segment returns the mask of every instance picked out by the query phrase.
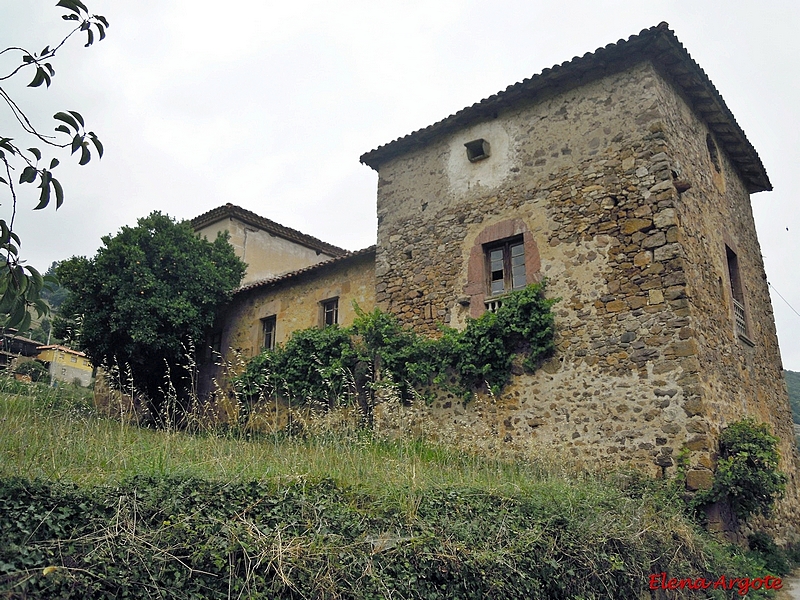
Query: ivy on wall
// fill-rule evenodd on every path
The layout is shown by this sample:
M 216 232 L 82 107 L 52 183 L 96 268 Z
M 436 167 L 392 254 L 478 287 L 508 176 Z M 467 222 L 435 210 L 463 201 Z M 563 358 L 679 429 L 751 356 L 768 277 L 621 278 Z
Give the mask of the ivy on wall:
M 545 283 L 531 285 L 505 297 L 496 312 L 488 312 L 476 319 L 469 319 L 464 331 L 442 326 L 439 340 L 426 338 L 403 326 L 395 316 L 376 309 L 368 314 L 356 307 L 358 317 L 351 327 L 312 328 L 298 331 L 283 345 L 271 350 L 266 350 L 249 361 L 244 372 L 234 379 L 234 389 L 245 399 L 280 397 L 296 405 L 316 403 L 333 407 L 340 399 L 352 400 L 368 405 L 376 383 L 389 381 L 398 388 L 402 397 L 407 400 L 420 391 L 433 385 L 447 387 L 467 398 L 475 390 L 484 386 L 498 394 L 510 379 L 514 355 L 523 355 L 523 366 L 532 372 L 554 349 L 554 332 L 552 306 L 558 300 L 545 298 Z

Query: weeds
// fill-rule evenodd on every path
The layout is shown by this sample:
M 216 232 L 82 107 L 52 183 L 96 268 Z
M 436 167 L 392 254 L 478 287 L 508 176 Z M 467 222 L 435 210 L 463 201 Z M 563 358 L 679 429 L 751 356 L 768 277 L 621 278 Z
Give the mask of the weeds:
M 235 428 L 224 430 L 198 426 L 191 431 L 141 429 L 100 415 L 80 390 L 50 388 L 0 379 L 0 593 L 9 597 L 342 598 L 360 599 L 393 597 L 445 598 L 635 598 L 646 592 L 648 574 L 666 572 L 679 577 L 763 576 L 774 562 L 712 541 L 683 516 L 679 494 L 664 485 L 633 474 L 604 475 L 577 472 L 551 459 L 507 460 L 429 443 L 420 437 L 395 435 L 403 426 L 365 431 L 356 410 L 295 412 L 293 429 L 261 435 Z M 388 382 L 383 405 L 390 411 L 402 405 L 397 389 Z M 775 554 L 767 539 L 753 541 L 754 552 Z M 273 415 L 249 414 L 250 423 Z

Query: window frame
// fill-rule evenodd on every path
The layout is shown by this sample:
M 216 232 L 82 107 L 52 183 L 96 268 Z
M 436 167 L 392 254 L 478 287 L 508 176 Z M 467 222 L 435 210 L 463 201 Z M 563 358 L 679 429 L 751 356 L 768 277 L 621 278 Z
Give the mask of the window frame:
M 339 324 L 338 317 L 339 319 L 339 297 L 337 296 L 320 301 L 320 325 L 322 328 Z M 332 319 L 328 323 L 328 315 L 332 315 Z
M 523 288 L 527 285 L 527 270 L 524 240 L 522 235 L 484 244 L 486 288 L 486 298 L 496 298 Z M 503 289 L 495 292 L 494 283 L 501 280 L 495 278 L 495 273 L 502 273 Z M 496 260 L 492 255 L 501 251 L 502 270 L 496 269 Z M 521 263 L 515 264 L 515 259 L 521 258 Z M 516 273 L 514 267 L 521 267 L 521 273 L 518 268 Z M 514 281 L 521 277 L 522 281 Z
M 725 255 L 728 279 L 728 289 L 731 299 L 734 332 L 737 337 L 749 345 L 753 346 L 754 344 L 750 337 L 751 328 L 749 323 L 749 319 L 747 305 L 745 301 L 744 288 L 742 282 L 738 256 L 735 250 L 729 245 L 725 243 Z
M 274 350 L 276 345 L 277 321 L 277 315 L 272 314 L 265 317 L 260 320 L 261 324 L 261 348 L 267 350 Z

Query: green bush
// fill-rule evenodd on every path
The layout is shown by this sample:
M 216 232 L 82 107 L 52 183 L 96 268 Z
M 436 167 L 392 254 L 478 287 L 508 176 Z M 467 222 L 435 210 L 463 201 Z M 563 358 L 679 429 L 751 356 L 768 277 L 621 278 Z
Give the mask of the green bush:
M 721 500 L 727 500 L 738 518 L 746 518 L 752 514 L 768 514 L 775 501 L 783 495 L 786 486 L 787 476 L 778 469 L 780 457 L 777 448 L 779 439 L 771 434 L 768 426 L 748 418 L 734 423 L 724 430 L 720 437 L 720 455 L 711 489 L 698 493 L 695 499 L 695 505 L 702 505 Z
M 284 345 L 272 350 L 266 350 L 251 360 L 242 374 L 234 379 L 234 386 L 242 399 L 251 401 L 255 398 L 279 396 L 299 404 L 320 403 L 332 407 L 339 398 L 364 398 L 372 395 L 377 380 L 385 375 L 396 385 L 403 399 L 408 400 L 418 391 L 433 384 L 446 386 L 466 397 L 472 391 L 485 385 L 494 393 L 499 393 L 510 378 L 512 362 L 516 353 L 524 355 L 523 366 L 533 371 L 542 359 L 550 355 L 554 348 L 553 305 L 555 300 L 544 298 L 544 283 L 533 285 L 505 297 L 497 312 L 488 312 L 477 319 L 469 319 L 463 332 L 442 326 L 442 336 L 436 340 L 426 338 L 403 326 L 395 316 L 376 309 L 368 314 L 356 307 L 357 318 L 350 328 L 328 327 L 296 331 Z M 455 386 L 449 384 L 451 378 L 455 380 Z
M 27 360 L 29 361 L 21 362 L 16 368 L 14 373 L 30 376 L 32 382 L 46 381 L 49 377 L 48 369 L 40 362 L 36 360 Z
M 771 536 L 765 532 L 760 531 L 748 535 L 748 546 L 752 554 L 764 563 L 765 567 L 769 573 L 782 576 L 790 573 L 796 565 L 793 562 L 788 552 L 777 546 Z

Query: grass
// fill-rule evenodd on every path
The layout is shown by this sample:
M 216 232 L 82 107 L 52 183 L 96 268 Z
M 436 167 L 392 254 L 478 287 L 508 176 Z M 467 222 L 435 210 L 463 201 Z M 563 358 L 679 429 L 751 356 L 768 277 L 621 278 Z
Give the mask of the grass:
M 0 592 L 10 597 L 56 597 L 228 597 L 353 598 L 410 597 L 583 598 L 634 597 L 645 590 L 648 574 L 666 571 L 679 577 L 758 576 L 766 574 L 764 563 L 708 537 L 683 515 L 679 495 L 668 487 L 631 474 L 579 474 L 552 461 L 515 461 L 483 457 L 411 439 L 385 440 L 355 429 L 291 439 L 283 435 L 247 438 L 224 432 L 156 431 L 125 425 L 95 413 L 88 393 L 68 386 L 57 389 L 0 378 L 0 532 L 8 546 L 0 551 Z M 758 590 L 747 597 L 764 597 Z
M 129 426 L 96 414 L 88 398 L 77 398 L 74 391 L 57 390 L 34 384 L 12 385 L 13 390 L 4 390 L 0 379 L 0 476 L 20 476 L 89 485 L 116 483 L 137 475 L 196 477 L 225 481 L 244 481 L 306 477 L 330 479 L 370 490 L 404 487 L 414 490 L 456 485 L 491 490 L 520 490 L 542 477 L 545 468 L 540 464 L 488 459 L 422 443 L 416 440 L 381 441 L 362 431 L 293 438 L 284 435 L 251 437 L 210 431 L 199 434 L 154 430 Z

